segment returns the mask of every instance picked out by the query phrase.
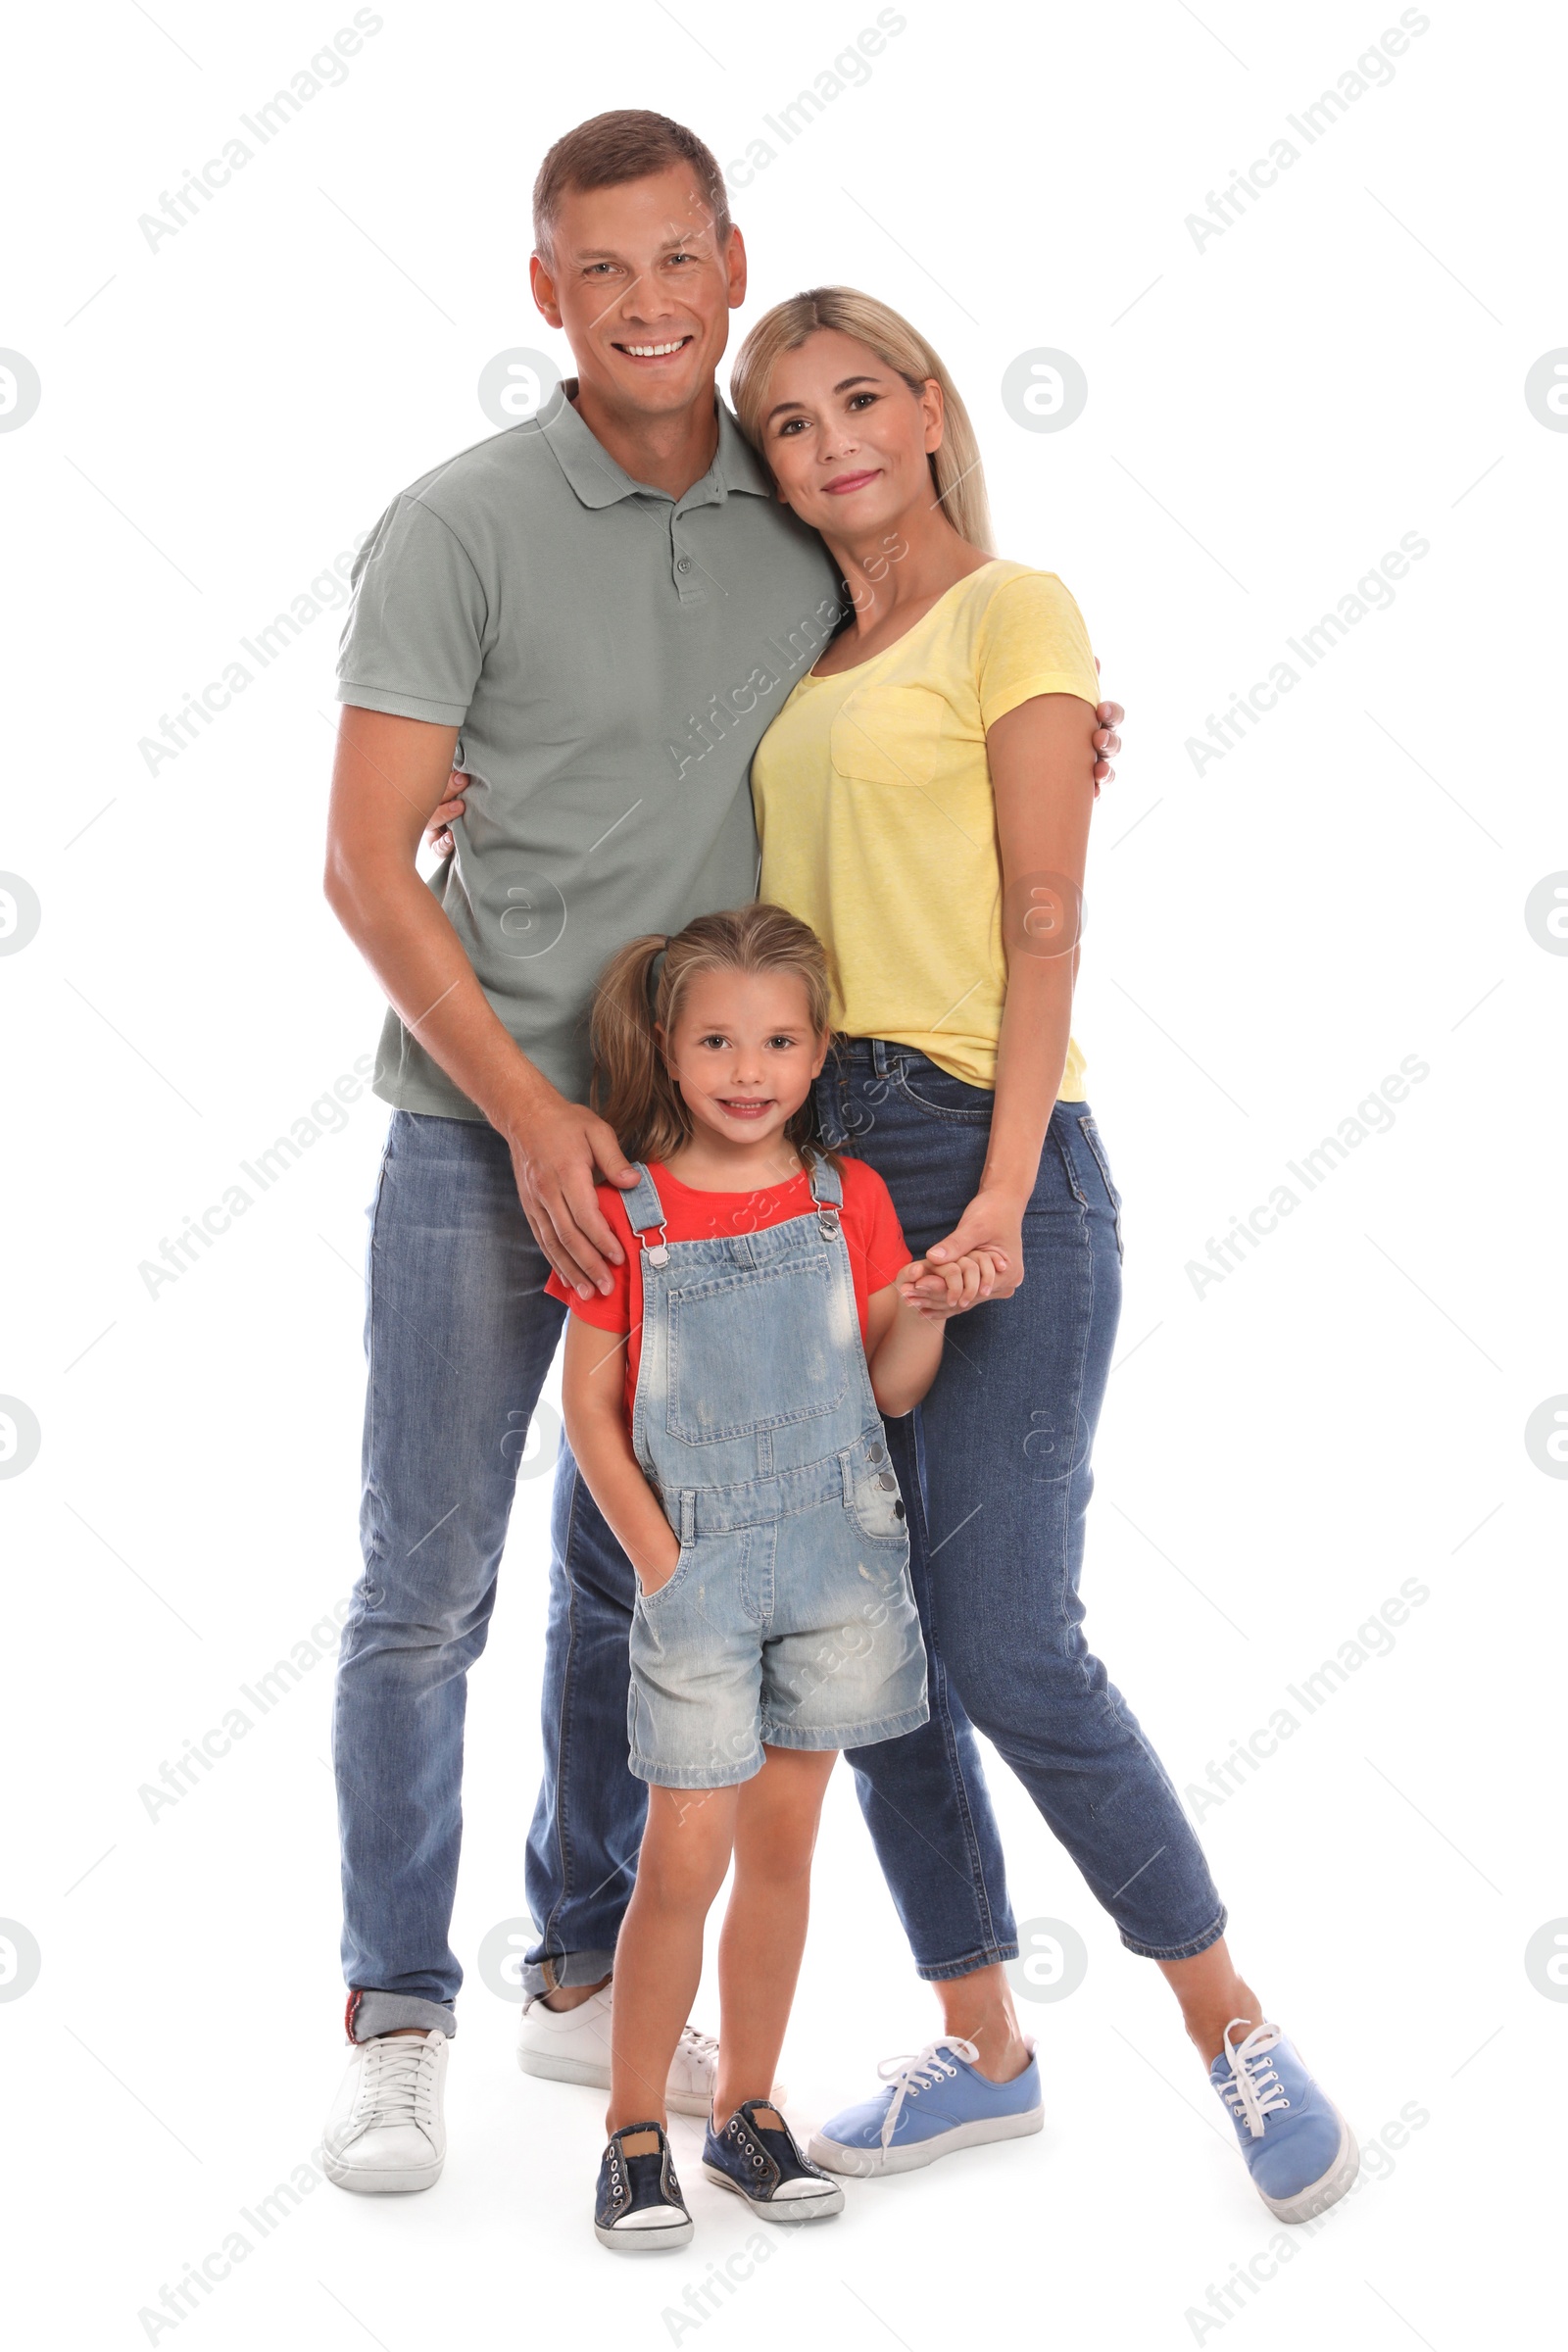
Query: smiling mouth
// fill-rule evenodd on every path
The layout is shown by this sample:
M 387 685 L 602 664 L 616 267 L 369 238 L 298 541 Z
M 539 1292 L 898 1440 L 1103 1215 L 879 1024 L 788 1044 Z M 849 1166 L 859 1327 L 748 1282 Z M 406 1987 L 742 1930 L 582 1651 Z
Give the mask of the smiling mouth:
M 827 495 L 845 495 L 860 489 L 878 477 L 879 469 L 866 469 L 838 477 L 822 486 Z
M 619 353 L 642 364 L 664 364 L 696 340 L 695 336 L 689 334 L 674 338 L 638 343 L 616 342 L 612 345 Z
M 773 1107 L 772 1099 L 761 1100 L 750 1099 L 728 1099 L 716 1098 L 717 1106 L 728 1115 L 745 1118 L 757 1118 Z

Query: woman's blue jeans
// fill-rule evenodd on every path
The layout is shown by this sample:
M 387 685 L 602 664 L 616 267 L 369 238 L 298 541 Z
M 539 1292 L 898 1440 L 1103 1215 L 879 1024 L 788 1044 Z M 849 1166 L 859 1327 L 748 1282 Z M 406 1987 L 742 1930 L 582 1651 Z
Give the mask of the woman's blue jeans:
M 1023 1228 L 1025 1285 L 1010 1298 L 984 1303 L 949 1325 L 942 1368 L 918 1413 L 889 1427 L 902 1483 L 911 1501 L 913 1570 L 930 1662 L 931 1721 L 920 1731 L 851 1755 L 863 1810 L 920 1974 L 934 1980 L 962 1974 L 1017 1952 L 998 1838 L 973 1733 L 982 1732 L 1015 1773 L 1132 1950 L 1161 1959 L 1192 1957 L 1221 1936 L 1226 1916 L 1196 1837 L 1159 1760 L 1085 1638 L 1079 1587 L 1094 1438 L 1111 1361 L 1121 1292 L 1120 1202 L 1087 1103 L 1055 1104 Z M 904 1046 L 853 1039 L 831 1054 L 817 1089 L 824 1139 L 869 1161 L 888 1184 L 912 1255 L 947 1237 L 981 1185 L 994 1100 Z
M 888 1431 L 909 1511 L 913 1576 L 931 1663 L 929 1724 L 850 1756 L 876 1850 L 922 1977 L 945 1979 L 1016 1954 L 1001 1848 L 974 1735 L 981 1730 L 1016 1773 L 1132 1949 L 1163 1959 L 1195 1955 L 1222 1934 L 1225 1915 L 1194 1834 L 1161 1767 L 1084 1638 L 1078 1590 L 1092 1441 L 1110 1360 L 1120 1289 L 1119 1206 L 1087 1104 L 1055 1106 L 1025 1229 L 1026 1285 L 1015 1297 L 977 1307 L 951 1327 L 942 1372 L 922 1408 Z M 334 1746 L 343 1858 L 344 1964 L 357 2038 L 403 2025 L 452 2026 L 462 1971 L 448 1940 L 459 1855 L 466 1674 L 483 1647 L 519 1461 L 564 1310 L 542 1294 L 546 1267 L 523 1218 L 505 1143 L 486 1124 L 395 1112 L 370 1219 L 362 1576 L 340 1656 Z M 545 1770 L 526 1851 L 527 1904 L 539 1928 L 523 1979 L 532 1991 L 606 1976 L 635 1873 L 647 1789 L 627 1769 L 626 1701 L 634 1577 L 564 1446 L 557 1464 L 542 1730 Z M 879 1168 L 915 1254 L 956 1226 L 983 1167 L 992 1101 L 904 1047 L 853 1040 L 831 1056 L 818 1088 L 825 1134 Z

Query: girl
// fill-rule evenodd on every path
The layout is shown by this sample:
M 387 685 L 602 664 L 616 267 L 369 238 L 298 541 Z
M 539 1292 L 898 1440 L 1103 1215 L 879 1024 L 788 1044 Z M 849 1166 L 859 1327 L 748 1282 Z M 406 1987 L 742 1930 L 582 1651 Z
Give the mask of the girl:
M 693 2233 L 665 2139 L 664 2084 L 701 1975 L 704 1920 L 733 1859 L 735 1878 L 719 1949 L 722 2031 L 703 2169 L 769 2220 L 812 2221 L 840 2211 L 843 2191 L 801 2152 L 770 2094 L 806 1934 L 809 1864 L 824 1788 L 837 1752 L 909 1733 L 928 1720 L 925 1657 L 909 1579 L 906 1523 L 879 1414 L 907 1415 L 937 1374 L 945 1318 L 988 1295 L 1004 1269 L 1001 1250 L 951 1251 L 940 1269 L 909 1261 L 886 1187 L 870 1168 L 814 1147 L 811 1091 L 827 1055 L 829 987 L 822 948 L 806 924 L 766 904 L 697 919 L 676 937 L 635 940 L 605 970 L 593 1016 L 596 1104 L 640 1168 L 636 1189 L 600 1188 L 600 1204 L 625 1253 L 613 1294 L 584 1298 L 552 1276 L 548 1288 L 571 1306 L 563 1378 L 565 1427 L 580 1471 L 637 1571 L 628 1723 L 631 1770 L 651 1786 L 635 1890 L 616 1945 L 611 2097 L 594 2222 L 602 2244 L 637 2252 L 685 2244 Z

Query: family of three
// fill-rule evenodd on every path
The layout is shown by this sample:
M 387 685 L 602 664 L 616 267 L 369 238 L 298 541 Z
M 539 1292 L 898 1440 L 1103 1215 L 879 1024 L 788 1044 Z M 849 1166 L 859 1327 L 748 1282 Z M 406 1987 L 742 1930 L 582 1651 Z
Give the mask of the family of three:
M 802 2222 L 841 2211 L 843 2176 L 888 2176 L 1042 2128 L 1044 2091 L 1004 1971 L 1018 1947 L 977 1734 L 1012 1768 L 1132 1950 L 1163 1972 L 1264 2202 L 1286 2222 L 1322 2212 L 1355 2178 L 1354 2136 L 1231 1958 L 1224 1906 L 1165 1770 L 1085 1638 L 1079 1586 L 1092 1447 L 1118 1321 L 1121 1210 L 1070 1027 L 1089 817 L 1117 737 L 1079 612 L 1055 575 L 994 555 L 977 445 L 962 401 L 932 346 L 888 306 L 841 286 L 792 296 L 751 329 L 723 404 L 714 383 L 747 263 L 712 155 L 668 118 L 620 110 L 572 129 L 547 155 L 534 189 L 533 297 L 576 364 L 536 416 L 435 468 L 391 504 L 362 555 L 342 652 L 326 895 L 390 1001 L 374 1084 L 393 1110 L 369 1223 L 362 1577 L 342 1644 L 335 1720 L 351 2063 L 324 2142 L 330 2178 L 354 2191 L 421 2190 L 444 2165 L 443 2084 L 462 1972 L 448 1940 L 459 1859 L 466 1678 L 484 1645 L 523 1443 L 564 1323 L 564 1431 L 554 1496 L 541 1788 L 527 1847 L 526 2071 L 610 2091 L 594 2228 L 616 2250 L 669 2249 L 693 2230 L 666 2134 L 669 2109 L 706 2118 L 703 2172 L 769 2219 Z M 941 2033 L 799 2144 L 774 2078 L 806 1936 L 810 1859 L 825 1785 L 841 1749 Z M 716 2041 L 690 2025 L 708 1911 L 730 1869 Z M 416 864 L 424 838 L 448 854 L 428 885 Z

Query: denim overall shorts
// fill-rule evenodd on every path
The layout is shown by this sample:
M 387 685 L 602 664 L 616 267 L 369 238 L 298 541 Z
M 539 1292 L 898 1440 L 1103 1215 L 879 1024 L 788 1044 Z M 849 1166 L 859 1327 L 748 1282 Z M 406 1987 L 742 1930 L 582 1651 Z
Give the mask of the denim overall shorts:
M 909 1577 L 907 1527 L 862 1348 L 836 1171 L 819 1159 L 811 1169 L 812 1212 L 762 1230 L 668 1244 L 658 1191 L 645 1165 L 622 1200 L 641 1250 L 642 1332 L 632 1429 L 633 1448 L 681 1543 L 669 1581 L 636 1601 L 630 1638 L 629 1762 L 634 1775 L 664 1788 L 703 1788 L 740 1785 L 763 1766 L 762 1744 L 818 1751 L 852 1748 L 899 1736 L 927 1722 L 926 1657 Z

